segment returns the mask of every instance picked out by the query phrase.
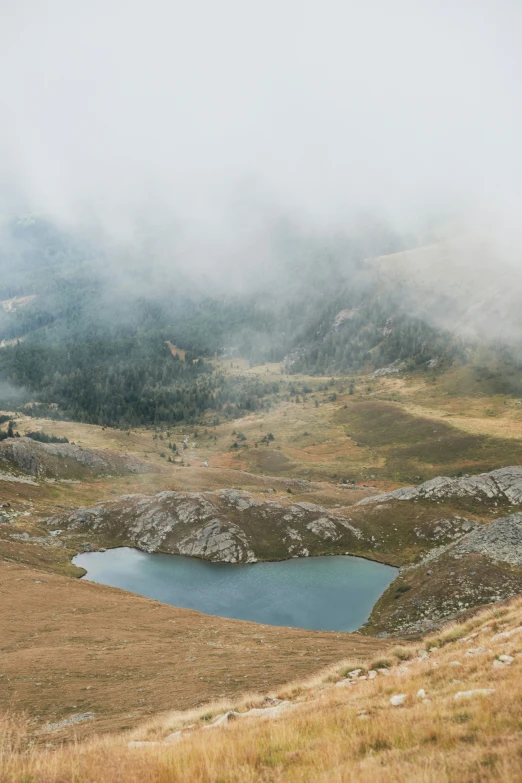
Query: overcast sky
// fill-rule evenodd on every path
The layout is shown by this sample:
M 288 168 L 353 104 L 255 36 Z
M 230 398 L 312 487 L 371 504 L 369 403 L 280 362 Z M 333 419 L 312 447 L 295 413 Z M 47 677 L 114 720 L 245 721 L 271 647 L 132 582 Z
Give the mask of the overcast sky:
M 132 233 L 141 219 L 178 220 L 211 238 L 232 226 L 262 220 L 265 210 L 282 209 L 318 224 L 342 224 L 356 211 L 377 210 L 400 222 L 433 210 L 468 210 L 495 215 L 499 222 L 517 217 L 522 204 L 522 157 L 521 62 L 522 2 L 513 0 L 192 0 L 0 0 L 0 76 L 2 103 L 0 130 L 1 209 L 43 211 L 65 220 L 98 220 L 116 236 Z

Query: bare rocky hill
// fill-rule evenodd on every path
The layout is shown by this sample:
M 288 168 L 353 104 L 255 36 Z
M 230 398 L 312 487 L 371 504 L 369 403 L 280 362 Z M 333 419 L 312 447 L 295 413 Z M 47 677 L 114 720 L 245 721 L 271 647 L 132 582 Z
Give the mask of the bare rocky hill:
M 92 475 L 101 475 L 106 476 L 149 472 L 151 467 L 134 456 L 127 454 L 119 454 L 109 451 L 84 448 L 68 443 L 41 443 L 25 437 L 6 439 L 0 443 L 0 465 L 4 470 L 15 469 L 41 478 L 83 478 Z
M 476 606 L 510 599 L 522 591 L 522 513 L 505 513 L 522 505 L 522 467 L 512 466 L 479 475 L 453 478 L 438 477 L 414 487 L 407 487 L 359 501 L 356 508 L 373 516 L 386 513 L 398 518 L 401 514 L 416 521 L 421 513 L 439 517 L 435 530 L 444 531 L 450 524 L 449 509 L 466 509 L 475 519 L 463 519 L 457 535 L 436 543 L 432 538 L 431 545 L 402 567 L 400 577 L 382 596 L 375 608 L 371 620 L 372 630 L 387 633 L 422 633 L 437 627 Z M 414 522 L 414 531 L 422 537 L 423 533 Z M 452 518 L 460 519 L 460 513 Z
M 363 533 L 344 516 L 335 514 L 317 505 L 305 502 L 289 503 L 276 500 L 257 500 L 249 493 L 225 488 L 216 492 L 188 493 L 165 491 L 151 497 L 140 495 L 123 496 L 119 499 L 47 520 L 47 526 L 95 537 L 96 541 L 131 545 L 147 551 L 160 551 L 200 557 L 213 561 L 237 563 L 340 551 L 353 550 L 364 537 Z
M 357 505 L 381 503 L 392 500 L 398 500 L 407 501 L 425 499 L 430 500 L 453 500 L 457 498 L 473 498 L 479 501 L 499 501 L 511 504 L 517 504 L 522 502 L 522 467 L 516 466 L 511 466 L 478 475 L 453 478 L 439 476 L 417 486 L 403 487 L 391 492 L 362 499 Z

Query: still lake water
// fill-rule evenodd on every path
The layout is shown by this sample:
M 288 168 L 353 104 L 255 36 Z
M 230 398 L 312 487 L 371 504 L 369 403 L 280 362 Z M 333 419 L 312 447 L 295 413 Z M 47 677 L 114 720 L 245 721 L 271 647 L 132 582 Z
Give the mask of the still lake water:
M 87 570 L 85 579 L 120 588 L 179 607 L 194 609 L 207 614 L 252 621 L 265 624 L 322 630 L 354 631 L 367 620 L 376 601 L 398 574 L 396 568 L 360 558 L 348 556 L 331 556 L 290 559 L 285 561 L 250 564 L 211 563 L 200 559 L 159 553 L 150 554 L 131 548 L 118 548 L 100 552 L 83 553 L 73 559 L 74 564 Z

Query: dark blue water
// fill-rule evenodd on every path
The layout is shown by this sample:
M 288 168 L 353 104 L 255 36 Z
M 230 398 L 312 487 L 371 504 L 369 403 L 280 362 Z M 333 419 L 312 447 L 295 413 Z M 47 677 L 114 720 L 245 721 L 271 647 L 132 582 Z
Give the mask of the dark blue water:
M 324 630 L 354 631 L 367 620 L 376 601 L 397 575 L 397 568 L 354 557 L 338 556 L 302 558 L 270 563 L 242 564 L 210 563 L 199 559 L 167 554 L 151 554 L 127 547 L 100 552 L 84 553 L 74 557 L 74 564 L 88 570 L 85 579 L 120 588 L 179 607 L 191 608 L 207 614 L 253 621 L 265 624 Z

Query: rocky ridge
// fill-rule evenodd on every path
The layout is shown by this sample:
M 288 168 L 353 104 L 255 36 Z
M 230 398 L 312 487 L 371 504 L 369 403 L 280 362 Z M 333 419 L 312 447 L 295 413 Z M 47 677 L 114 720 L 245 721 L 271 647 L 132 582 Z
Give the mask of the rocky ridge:
M 131 455 L 93 449 L 83 448 L 74 444 L 65 444 L 41 443 L 25 437 L 6 439 L 0 443 L 0 461 L 6 468 L 10 467 L 41 478 L 58 478 L 81 477 L 89 475 L 112 475 L 150 472 L 150 466 Z
M 301 502 L 290 504 L 272 500 L 258 500 L 247 492 L 229 489 L 214 492 L 186 493 L 171 491 L 161 492 L 151 497 L 143 495 L 126 495 L 117 500 L 50 518 L 46 523 L 49 528 L 57 528 L 69 533 L 92 535 L 99 541 L 132 545 L 149 552 L 160 551 L 198 557 L 213 561 L 236 563 L 317 554 L 338 549 L 346 550 L 365 537 L 363 532 L 348 519 L 312 503 Z
M 415 487 L 405 487 L 386 494 L 363 499 L 356 505 L 371 510 L 390 509 L 404 502 L 430 514 L 432 508 L 438 515 L 439 503 L 450 504 L 455 501 L 480 511 L 475 521 L 456 516 L 458 528 L 443 519 L 431 530 L 429 551 L 424 551 L 420 557 L 402 566 L 399 580 L 390 587 L 376 605 L 372 619 L 374 628 L 380 632 L 405 634 L 425 633 L 477 606 L 509 599 L 522 592 L 522 512 L 512 513 L 485 521 L 484 512 L 489 516 L 499 514 L 501 507 L 519 506 L 522 502 L 522 467 L 512 466 L 479 475 L 454 478 L 439 477 Z M 415 526 L 414 533 L 423 539 L 424 533 Z M 438 530 L 442 536 L 437 543 Z
M 454 478 L 446 477 L 436 477 L 417 486 L 402 487 L 391 492 L 364 498 L 356 505 L 364 505 L 395 500 L 407 501 L 421 499 L 444 500 L 466 497 L 473 497 L 479 500 L 483 499 L 504 501 L 510 504 L 517 504 L 522 502 L 522 466 L 511 466 L 474 476 L 466 476 Z
M 522 513 L 515 514 L 498 519 L 487 525 L 477 528 L 458 543 L 454 551 L 459 554 L 470 553 L 475 553 L 483 555 L 497 562 L 504 562 L 516 566 L 522 566 Z

